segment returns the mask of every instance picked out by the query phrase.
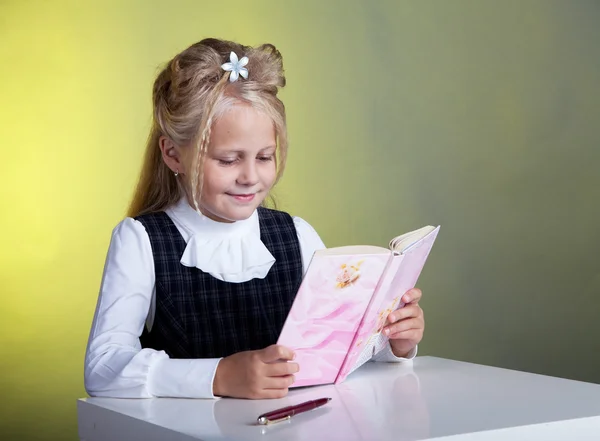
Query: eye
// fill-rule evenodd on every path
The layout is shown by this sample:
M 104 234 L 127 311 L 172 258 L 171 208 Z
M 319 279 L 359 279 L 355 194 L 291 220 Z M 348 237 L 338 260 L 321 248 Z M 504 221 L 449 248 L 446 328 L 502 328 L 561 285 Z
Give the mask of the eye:
M 226 166 L 234 164 L 236 160 L 234 159 L 217 159 L 218 163 L 221 165 Z
M 267 156 L 260 156 L 258 157 L 259 161 L 264 162 L 268 162 L 273 160 L 274 156 L 275 155 L 269 155 Z

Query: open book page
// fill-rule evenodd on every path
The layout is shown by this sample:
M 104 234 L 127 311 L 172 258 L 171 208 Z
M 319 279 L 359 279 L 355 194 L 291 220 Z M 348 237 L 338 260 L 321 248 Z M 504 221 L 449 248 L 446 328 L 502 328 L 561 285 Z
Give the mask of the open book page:
M 296 353 L 296 361 L 300 366 L 300 370 L 295 376 L 294 387 L 333 383 L 337 376 L 369 302 L 390 255 L 390 251 L 385 249 L 371 250 L 373 254 L 352 254 L 348 251 L 351 247 L 346 247 L 337 255 L 333 249 L 315 253 L 289 313 L 277 343 L 292 348 Z
M 439 227 L 426 226 L 411 232 L 409 232 L 395 238 L 390 241 L 389 248 L 393 251 L 399 253 L 403 253 L 408 251 L 410 247 L 422 240 L 435 230 L 439 229 Z
M 382 277 L 381 283 L 368 306 L 342 368 L 335 383 L 343 381 L 347 376 L 363 364 L 368 361 L 388 344 L 388 339 L 382 332 L 388 315 L 395 310 L 404 306 L 401 300 L 402 295 L 407 291 L 415 286 L 440 228 L 427 227 L 416 232 L 413 236 L 405 236 L 404 241 L 395 239 L 389 244 L 396 249 L 392 261 Z
M 371 301 L 368 305 L 365 313 L 345 360 L 336 382 L 342 381 L 353 371 L 372 358 L 375 346 L 382 336 L 380 332 L 384 324 L 388 314 L 402 305 L 400 301 L 401 295 L 397 294 L 392 300 L 391 304 L 386 307 L 382 308 L 383 303 L 383 299 L 390 298 L 393 291 L 392 283 L 404 256 L 400 255 L 392 256 L 387 268 L 382 277 L 379 285 Z

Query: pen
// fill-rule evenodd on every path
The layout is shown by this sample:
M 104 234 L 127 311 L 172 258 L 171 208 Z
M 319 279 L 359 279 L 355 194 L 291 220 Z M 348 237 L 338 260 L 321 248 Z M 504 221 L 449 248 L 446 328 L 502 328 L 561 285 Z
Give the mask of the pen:
M 331 401 L 331 398 L 320 398 L 320 399 L 304 402 L 297 405 L 290 406 L 269 412 L 259 416 L 257 420 L 258 424 L 265 425 L 291 419 L 292 416 L 315 409 L 324 405 Z

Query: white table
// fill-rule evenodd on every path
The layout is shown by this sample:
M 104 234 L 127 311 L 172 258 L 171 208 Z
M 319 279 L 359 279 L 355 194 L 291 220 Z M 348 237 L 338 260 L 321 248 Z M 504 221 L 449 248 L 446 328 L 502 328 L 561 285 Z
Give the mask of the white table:
M 431 357 L 419 357 L 407 365 L 368 363 L 355 372 L 342 384 L 290 390 L 288 397 L 278 400 L 248 400 L 126 399 L 90 398 L 78 400 L 79 439 L 87 441 L 248 440 L 345 440 L 394 441 L 440 439 L 445 441 L 600 440 L 600 385 L 557 378 Z M 324 407 L 296 416 L 289 421 L 269 426 L 258 426 L 255 420 L 260 413 L 319 397 L 333 397 L 332 401 Z

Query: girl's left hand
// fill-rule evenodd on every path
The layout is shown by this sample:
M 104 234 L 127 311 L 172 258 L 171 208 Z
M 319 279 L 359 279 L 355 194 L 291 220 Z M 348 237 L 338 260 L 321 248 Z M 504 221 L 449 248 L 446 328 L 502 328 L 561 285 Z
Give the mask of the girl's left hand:
M 386 325 L 383 330 L 384 334 L 389 337 L 392 351 L 396 357 L 405 357 L 413 350 L 422 339 L 424 330 L 424 314 L 418 303 L 422 295 L 421 289 L 413 288 L 405 293 L 402 298 L 405 306 L 389 314 L 386 321 Z

